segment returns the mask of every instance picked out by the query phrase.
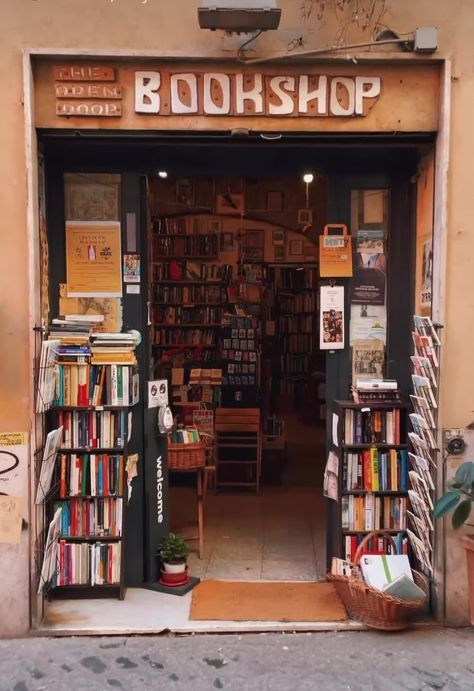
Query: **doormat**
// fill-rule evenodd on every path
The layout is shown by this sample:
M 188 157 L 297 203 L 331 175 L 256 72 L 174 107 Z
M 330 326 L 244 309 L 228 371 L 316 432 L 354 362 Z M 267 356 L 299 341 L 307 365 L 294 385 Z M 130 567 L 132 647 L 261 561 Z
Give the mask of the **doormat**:
M 248 582 L 244 581 L 204 580 L 193 589 L 190 620 L 261 621 L 295 622 L 302 621 L 312 622 L 319 621 L 344 621 L 348 619 L 346 611 L 331 582 L 304 582 L 264 581 Z

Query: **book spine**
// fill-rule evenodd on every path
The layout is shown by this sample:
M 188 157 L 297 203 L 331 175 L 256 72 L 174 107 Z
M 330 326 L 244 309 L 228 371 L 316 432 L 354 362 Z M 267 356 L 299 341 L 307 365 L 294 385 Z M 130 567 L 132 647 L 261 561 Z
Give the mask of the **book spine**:
M 60 461 L 60 498 L 66 498 L 66 488 L 67 482 L 66 478 L 67 474 L 67 461 L 68 457 L 62 453 Z
M 371 448 L 370 451 L 371 458 L 372 478 L 372 491 L 380 491 L 379 472 L 379 463 L 378 452 L 376 448 Z

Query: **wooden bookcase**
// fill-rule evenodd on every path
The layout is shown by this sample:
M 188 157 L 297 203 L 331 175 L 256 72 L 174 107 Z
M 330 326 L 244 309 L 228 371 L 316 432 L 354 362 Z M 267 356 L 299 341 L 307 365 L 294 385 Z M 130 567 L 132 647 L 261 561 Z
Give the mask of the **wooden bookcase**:
M 359 404 L 349 401 L 335 401 L 333 414 L 338 416 L 337 433 L 337 447 L 333 448 L 339 458 L 338 499 L 333 538 L 333 553 L 351 561 L 357 545 L 364 536 L 373 530 L 383 530 L 391 534 L 397 543 L 397 549 L 407 550 L 406 530 L 407 526 L 408 480 L 407 405 L 395 402 L 379 403 L 372 402 Z M 375 551 L 387 548 L 385 544 L 374 544 L 369 547 Z
M 54 406 L 49 413 L 51 427 L 64 426 L 63 441 L 58 451 L 57 469 L 51 489 L 46 498 L 48 517 L 50 521 L 58 507 L 62 508 L 61 530 L 59 540 L 56 584 L 48 592 L 49 597 L 76 597 L 98 595 L 125 598 L 124 560 L 125 518 L 127 497 L 125 468 L 128 453 L 129 415 L 130 406 L 99 405 L 95 406 Z M 104 583 L 90 584 L 92 560 L 99 558 L 101 565 L 98 570 Z M 84 578 L 75 573 L 72 561 L 87 559 L 89 574 Z M 107 423 L 116 433 L 112 439 L 109 433 L 106 444 L 101 442 L 100 431 Z M 93 429 L 100 432 L 98 437 L 91 438 L 88 433 Z M 78 483 L 73 482 L 75 464 L 77 468 Z M 76 431 L 74 437 L 66 435 L 73 427 Z M 86 580 L 79 583 L 68 583 L 69 580 Z M 82 545 L 82 554 L 79 555 L 78 545 Z M 87 567 L 83 564 L 83 577 Z M 111 579 L 112 568 L 116 575 Z
M 318 346 L 317 340 L 318 328 L 318 280 L 317 271 L 314 266 L 300 267 L 296 266 L 272 266 L 271 271 L 274 284 L 274 297 L 276 328 L 276 341 L 278 345 L 279 368 L 277 403 L 278 412 L 293 412 L 297 409 L 301 414 L 317 408 L 318 403 L 316 394 L 311 389 L 309 375 L 315 364 L 315 356 Z
M 199 404 L 201 401 L 212 404 L 219 400 L 219 392 L 213 384 L 209 397 L 195 399 L 196 390 L 190 393 L 191 397 L 182 402 L 180 397 L 173 398 L 173 386 L 172 367 L 183 369 L 183 386 L 191 387 L 190 375 L 192 367 L 215 368 L 219 349 L 221 324 L 227 299 L 226 289 L 228 278 L 226 266 L 219 263 L 219 234 L 215 232 L 202 232 L 197 230 L 195 220 L 193 216 L 181 217 L 157 217 L 153 223 L 152 252 L 150 274 L 152 278 L 151 295 L 151 357 L 155 375 L 169 380 L 171 394 L 170 399 L 175 406 Z
M 123 600 L 125 593 L 124 570 L 124 549 L 127 495 L 126 470 L 129 448 L 131 410 L 138 401 L 139 375 L 132 348 L 129 360 L 120 362 L 118 355 L 102 358 L 95 352 L 85 352 L 89 345 L 69 345 L 75 352 L 56 351 L 58 340 L 41 339 L 41 352 L 48 349 L 53 355 L 44 371 L 48 373 L 47 380 L 37 376 L 37 413 L 43 422 L 42 447 L 35 455 L 36 530 L 42 530 L 35 541 L 42 550 L 34 557 L 38 562 L 38 591 L 48 597 L 117 597 Z

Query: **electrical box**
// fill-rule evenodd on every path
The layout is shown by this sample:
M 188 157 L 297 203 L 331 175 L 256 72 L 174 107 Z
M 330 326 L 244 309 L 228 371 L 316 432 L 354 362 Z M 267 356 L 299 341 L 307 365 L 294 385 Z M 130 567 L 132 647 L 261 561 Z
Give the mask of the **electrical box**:
M 420 27 L 415 30 L 414 41 L 414 51 L 417 52 L 431 53 L 436 51 L 438 47 L 438 31 L 436 27 Z

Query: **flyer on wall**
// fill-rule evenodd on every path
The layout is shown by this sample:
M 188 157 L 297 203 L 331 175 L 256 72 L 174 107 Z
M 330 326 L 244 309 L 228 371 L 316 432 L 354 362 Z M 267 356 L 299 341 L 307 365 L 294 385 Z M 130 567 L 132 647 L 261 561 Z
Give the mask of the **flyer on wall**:
M 122 297 L 122 288 L 120 222 L 78 222 L 66 222 L 66 243 L 67 297 Z
M 344 318 L 344 286 L 321 286 L 320 293 L 320 349 L 332 350 L 344 348 L 345 333 Z
M 350 343 L 352 344 L 354 340 L 367 339 L 378 339 L 386 343 L 386 305 L 381 305 L 353 304 L 351 307 L 350 330 Z
M 386 268 L 386 257 L 384 251 L 384 230 L 358 230 L 352 289 L 351 304 L 380 305 L 385 304 Z
M 384 344 L 382 340 L 376 339 L 362 339 L 353 341 L 352 346 L 353 350 L 352 355 L 352 383 L 355 387 L 358 381 L 370 379 L 380 379 L 383 377 L 384 355 Z

